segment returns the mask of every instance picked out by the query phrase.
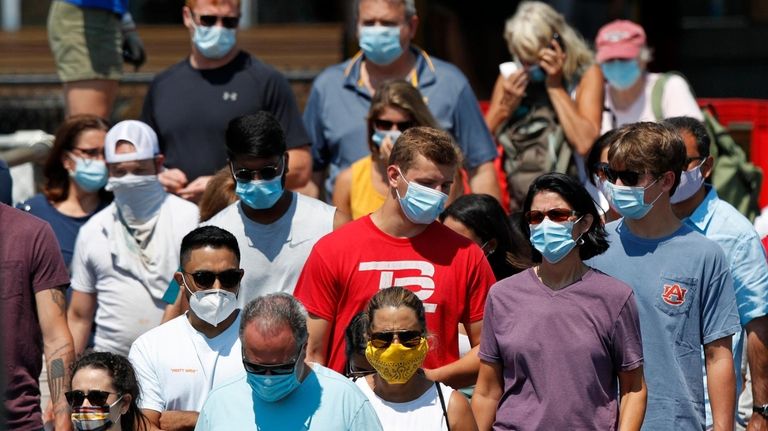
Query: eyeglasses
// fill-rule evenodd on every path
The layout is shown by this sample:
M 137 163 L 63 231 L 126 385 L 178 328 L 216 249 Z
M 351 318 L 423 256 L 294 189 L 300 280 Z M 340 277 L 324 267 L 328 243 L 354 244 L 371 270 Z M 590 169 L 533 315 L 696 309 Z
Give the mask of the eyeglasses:
M 71 152 L 76 152 L 86 156 L 87 158 L 94 159 L 98 159 L 103 158 L 103 149 L 99 148 L 85 149 L 75 147 L 71 149 Z
M 299 358 L 301 350 L 306 346 L 302 344 L 299 348 L 295 358 L 292 360 L 283 364 L 263 364 L 253 363 L 246 360 L 244 352 L 242 361 L 245 369 L 248 373 L 259 375 L 285 375 L 293 373 Z
M 240 16 L 232 17 L 228 16 L 206 15 L 197 15 L 193 12 L 190 12 L 194 18 L 196 15 L 201 25 L 205 27 L 211 27 L 215 25 L 220 20 L 222 26 L 229 29 L 233 29 L 238 27 Z
M 212 271 L 199 271 L 192 273 L 181 270 L 186 274 L 191 275 L 196 285 L 201 288 L 208 289 L 212 287 L 217 278 L 223 288 L 230 289 L 237 287 L 243 275 L 243 269 L 229 269 L 217 273 Z
M 233 164 L 229 164 L 234 177 L 237 182 L 246 183 L 257 180 L 271 180 L 283 174 L 284 163 L 282 161 L 277 164 L 279 165 L 267 166 L 255 170 L 251 170 L 243 168 L 235 171 Z
M 568 220 L 568 218 L 577 214 L 576 211 L 563 208 L 554 208 L 546 211 L 532 210 L 525 213 L 525 218 L 528 224 L 533 225 L 539 224 L 543 221 L 545 216 L 552 221 L 560 223 Z
M 102 406 L 107 405 L 107 400 L 111 392 L 96 390 L 91 390 L 86 393 L 80 390 L 74 390 L 65 392 L 65 398 L 71 407 L 81 407 L 86 399 L 93 406 Z
M 376 129 L 381 130 L 391 130 L 392 126 L 396 125 L 398 130 L 402 132 L 413 126 L 413 121 L 393 122 L 393 121 L 378 119 L 374 119 L 373 123 Z
M 602 172 L 608 180 L 610 182 L 614 184 L 620 179 L 624 185 L 629 186 L 635 186 L 639 181 L 642 174 L 634 171 L 626 170 L 621 171 L 610 168 L 607 163 L 602 163 L 598 165 L 598 170 Z
M 410 330 L 408 331 L 373 332 L 370 336 L 371 345 L 377 348 L 385 348 L 391 345 L 394 340 L 395 334 L 399 342 L 402 346 L 411 348 L 416 347 L 421 343 L 422 335 L 421 331 Z

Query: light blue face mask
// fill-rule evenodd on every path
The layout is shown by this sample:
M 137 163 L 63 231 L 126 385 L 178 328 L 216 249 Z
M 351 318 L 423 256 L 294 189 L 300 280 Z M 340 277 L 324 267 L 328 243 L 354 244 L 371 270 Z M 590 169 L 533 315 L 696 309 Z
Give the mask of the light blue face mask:
M 389 136 L 393 146 L 397 139 L 397 138 L 403 133 L 397 130 L 384 131 L 380 130 L 375 130 L 371 140 L 377 145 L 375 146 L 380 147 L 385 138 L 385 137 Z
M 561 223 L 553 222 L 549 218 L 545 218 L 542 222 L 536 225 L 529 225 L 530 229 L 530 240 L 533 247 L 541 253 L 544 259 L 551 263 L 556 263 L 562 260 L 576 245 L 578 241 L 572 238 L 572 231 L 574 224 L 582 218 L 575 221 L 566 221 Z
M 625 90 L 629 88 L 639 79 L 641 72 L 637 59 L 630 59 L 628 60 L 613 60 L 600 64 L 600 66 L 604 76 L 611 86 L 619 90 Z
M 635 186 L 620 186 L 607 181 L 603 182 L 606 193 L 606 197 L 612 208 L 622 216 L 628 219 L 641 219 L 646 216 L 663 192 L 663 189 L 656 198 L 651 203 L 645 204 L 645 190 L 657 182 L 658 178 L 645 187 Z
M 412 222 L 416 224 L 429 224 L 436 220 L 439 215 L 444 209 L 448 196 L 441 192 L 411 181 L 406 180 L 402 172 L 398 169 L 401 176 L 408 186 L 407 191 L 404 197 L 400 197 L 398 189 L 396 189 L 399 202 L 405 216 Z
M 377 25 L 373 26 L 359 26 L 359 32 L 360 36 L 359 45 L 366 58 L 376 64 L 384 66 L 392 63 L 402 54 L 403 49 L 400 43 L 400 26 L 386 26 Z
M 236 42 L 236 29 L 230 29 L 217 25 L 208 27 L 200 25 L 195 25 L 194 28 L 193 42 L 200 53 L 205 57 L 211 59 L 219 59 L 230 53 Z
M 247 382 L 256 396 L 266 402 L 275 402 L 284 398 L 300 386 L 301 382 L 299 381 L 297 376 L 299 367 L 297 362 L 292 373 L 284 375 L 264 375 L 247 372 Z
M 236 193 L 240 200 L 250 207 L 256 210 L 267 209 L 273 207 L 283 194 L 282 173 L 274 178 L 269 180 L 255 180 L 244 183 L 236 180 Z
M 88 160 L 77 157 L 73 157 L 76 164 L 75 171 L 69 174 L 73 179 L 81 188 L 87 192 L 93 192 L 97 191 L 106 185 L 108 180 L 108 170 L 104 161 L 100 160 Z

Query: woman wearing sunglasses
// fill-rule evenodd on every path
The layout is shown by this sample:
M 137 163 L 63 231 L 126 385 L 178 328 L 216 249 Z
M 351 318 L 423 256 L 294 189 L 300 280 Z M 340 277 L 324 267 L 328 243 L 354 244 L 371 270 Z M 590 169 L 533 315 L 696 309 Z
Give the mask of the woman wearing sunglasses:
M 133 368 L 128 359 L 120 355 L 106 352 L 93 352 L 83 356 L 74 363 L 72 373 L 71 390 L 64 394 L 70 406 L 74 429 L 78 431 L 90 430 L 95 431 L 149 431 L 149 423 L 137 405 L 137 401 L 140 391 Z
M 587 266 L 583 261 L 608 250 L 606 236 L 593 201 L 578 180 L 563 174 L 552 173 L 539 176 L 530 186 L 524 204 L 524 216 L 520 228 L 529 235 L 533 261 L 539 265 L 499 282 L 492 287 L 487 299 L 479 354 L 481 365 L 472 402 L 472 408 L 480 430 L 510 430 L 640 430 L 647 402 L 643 374 L 643 359 L 637 310 L 633 293 L 629 286 Z
M 423 126 L 440 128 L 424 102 L 421 93 L 411 84 L 402 80 L 389 80 L 382 83 L 373 97 L 367 120 L 368 128 L 368 144 L 371 154 L 355 162 L 348 168 L 340 172 L 335 181 L 333 193 L 333 203 L 341 211 L 351 215 L 354 220 L 366 215 L 381 207 L 389 190 L 386 174 L 389 158 L 392 148 L 400 134 L 410 127 Z
M 370 300 L 366 312 L 368 316 L 368 340 L 365 356 L 376 371 L 355 382 L 370 401 L 385 431 L 416 430 L 424 431 L 441 430 L 456 431 L 477 429 L 469 404 L 462 394 L 444 385 L 427 379 L 421 367 L 429 348 L 427 337 L 424 305 L 415 294 L 407 289 L 397 286 L 381 290 Z

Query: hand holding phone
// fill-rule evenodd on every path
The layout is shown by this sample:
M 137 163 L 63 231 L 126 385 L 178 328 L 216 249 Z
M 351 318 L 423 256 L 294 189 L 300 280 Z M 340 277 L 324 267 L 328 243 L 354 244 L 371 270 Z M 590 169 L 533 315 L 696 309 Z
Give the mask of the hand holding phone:
M 562 52 L 565 53 L 566 51 L 566 47 L 561 37 L 558 32 L 554 32 L 552 38 L 553 41 L 557 41 L 557 43 L 560 47 Z M 554 49 L 554 44 L 550 44 L 549 48 Z

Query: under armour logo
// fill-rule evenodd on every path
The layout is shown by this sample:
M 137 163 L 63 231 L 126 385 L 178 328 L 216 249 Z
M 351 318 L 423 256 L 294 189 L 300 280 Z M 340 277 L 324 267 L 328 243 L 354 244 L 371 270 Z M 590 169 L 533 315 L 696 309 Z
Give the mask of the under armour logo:
M 222 96 L 224 101 L 229 101 L 227 100 L 236 101 L 238 96 L 237 92 L 232 92 L 224 91 Z
M 662 295 L 662 299 L 667 303 L 674 306 L 678 306 L 684 303 L 687 289 L 681 287 L 677 284 L 672 285 L 668 285 L 664 284 L 664 291 Z

